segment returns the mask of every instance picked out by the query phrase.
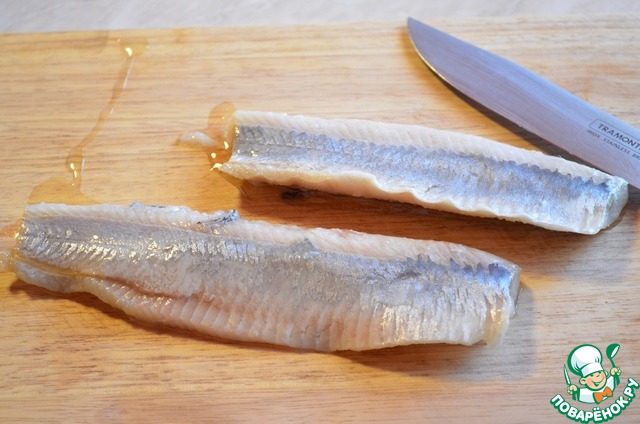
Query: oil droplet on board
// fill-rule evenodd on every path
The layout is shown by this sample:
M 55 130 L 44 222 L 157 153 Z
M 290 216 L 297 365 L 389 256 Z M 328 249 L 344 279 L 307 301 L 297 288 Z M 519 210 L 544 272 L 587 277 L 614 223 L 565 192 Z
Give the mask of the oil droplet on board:
M 101 130 L 107 118 L 113 113 L 116 103 L 126 87 L 135 57 L 140 56 L 146 49 L 149 43 L 144 39 L 135 38 L 133 39 L 118 39 L 117 42 L 125 58 L 113 87 L 112 94 L 110 99 L 106 106 L 102 109 L 94 126 L 81 142 L 72 149 L 69 153 L 66 160 L 66 166 L 71 173 L 72 177 L 72 186 L 80 186 L 85 163 L 84 149 L 94 140 Z
M 20 226 L 17 223 L 6 227 L 2 229 L 2 234 L 0 237 L 0 272 L 6 272 L 11 270 L 11 252 L 15 245 L 15 236 Z
M 233 124 L 233 114 L 236 110 L 233 104 L 229 102 L 224 102 L 217 105 L 211 110 L 208 120 L 208 127 L 204 130 L 187 133 L 180 136 L 178 141 L 184 143 L 198 146 L 202 148 L 206 153 L 211 165 L 211 169 L 217 169 L 230 158 L 232 152 L 233 140 L 235 136 L 235 128 Z

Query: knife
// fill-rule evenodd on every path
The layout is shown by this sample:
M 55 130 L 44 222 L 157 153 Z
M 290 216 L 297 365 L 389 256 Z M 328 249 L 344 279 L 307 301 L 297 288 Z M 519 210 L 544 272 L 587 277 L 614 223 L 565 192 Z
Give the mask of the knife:
M 566 365 L 564 365 L 564 374 L 565 380 L 567 387 L 571 386 L 572 384 L 572 383 L 569 376 Z M 572 393 L 572 398 L 573 400 L 577 400 L 578 398 L 578 394 L 579 393 L 576 392 Z
M 408 28 L 411 40 L 420 57 L 439 77 L 467 96 L 512 121 L 518 125 L 608 173 L 624 178 L 633 186 L 640 188 L 640 130 L 601 110 L 525 68 L 497 55 L 454 37 L 409 17 Z

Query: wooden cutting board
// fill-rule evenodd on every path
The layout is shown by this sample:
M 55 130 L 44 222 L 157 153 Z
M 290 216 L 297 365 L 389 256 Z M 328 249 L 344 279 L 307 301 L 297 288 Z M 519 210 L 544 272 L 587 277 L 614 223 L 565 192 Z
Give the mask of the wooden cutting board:
M 560 393 L 574 406 L 591 412 L 593 405 L 581 404 L 567 396 L 563 367 L 572 348 L 590 342 L 604 351 L 611 342 L 622 345 L 614 363 L 622 369 L 622 382 L 613 395 L 619 397 L 630 376 L 640 381 L 640 235 L 639 191 L 632 188 L 630 201 L 619 223 L 595 237 L 558 233 L 526 225 L 427 211 L 416 207 L 272 187 L 235 186 L 210 169 L 204 152 L 175 142 L 181 134 L 206 127 L 210 110 L 219 102 L 233 102 L 238 108 L 289 112 L 324 117 L 361 118 L 422 125 L 477 134 L 515 145 L 561 155 L 558 149 L 453 92 L 424 67 L 411 48 L 403 22 L 307 26 L 162 30 L 0 35 L 0 223 L 5 251 L 25 203 L 41 201 L 176 204 L 203 210 L 236 208 L 244 217 L 308 226 L 334 227 L 413 238 L 447 240 L 490 251 L 523 267 L 518 309 L 503 344 L 497 347 L 442 345 L 413 346 L 358 353 L 323 354 L 213 339 L 133 320 L 88 295 L 60 295 L 20 282 L 8 271 L 0 276 L 0 422 L 441 422 L 569 422 L 549 401 Z M 636 126 L 640 126 L 640 34 L 637 15 L 593 18 L 438 20 L 429 23 L 525 65 L 572 92 Z M 640 423 L 640 400 L 635 400 L 613 422 Z

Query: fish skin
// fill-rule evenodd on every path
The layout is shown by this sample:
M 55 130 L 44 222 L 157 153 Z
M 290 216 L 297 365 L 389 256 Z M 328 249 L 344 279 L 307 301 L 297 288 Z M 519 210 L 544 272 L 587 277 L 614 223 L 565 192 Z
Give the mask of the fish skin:
M 516 265 L 488 253 L 452 243 L 423 241 L 338 230 L 302 228 L 241 219 L 235 211 L 204 214 L 182 207 L 163 208 L 134 205 L 127 207 L 111 205 L 79 206 L 41 204 L 27 206 L 12 260 L 13 270 L 25 282 L 60 292 L 87 292 L 139 319 L 190 329 L 217 337 L 240 341 L 259 342 L 318 351 L 363 350 L 419 343 L 497 344 L 503 338 L 515 309 L 520 270 Z
M 235 136 L 231 158 L 218 169 L 237 178 L 283 185 L 296 186 L 341 194 L 411 203 L 430 208 L 476 216 L 493 217 L 532 224 L 548 229 L 586 234 L 594 234 L 616 222 L 628 199 L 628 183 L 622 179 L 583 165 L 475 136 L 411 125 L 390 124 L 359 120 L 332 120 L 267 112 L 235 111 L 234 116 Z

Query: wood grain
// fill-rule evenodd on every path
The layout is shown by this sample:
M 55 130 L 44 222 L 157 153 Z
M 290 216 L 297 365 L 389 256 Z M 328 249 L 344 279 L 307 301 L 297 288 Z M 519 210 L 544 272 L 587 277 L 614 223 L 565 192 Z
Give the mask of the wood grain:
M 0 36 L 0 168 L 2 245 L 6 248 L 25 203 L 42 201 L 179 204 L 202 210 L 237 208 L 244 217 L 301 225 L 346 228 L 373 233 L 457 242 L 484 249 L 521 265 L 523 273 L 517 313 L 504 343 L 496 348 L 441 345 L 404 347 L 359 353 L 322 354 L 218 340 L 132 320 L 88 295 L 57 295 L 16 280 L 10 272 L 0 273 L 0 422 L 26 422 L 429 422 L 567 422 L 550 404 L 551 397 L 566 390 L 561 368 L 574 345 L 592 343 L 603 349 L 611 342 L 622 344 L 616 362 L 625 377 L 640 379 L 640 294 L 639 193 L 635 189 L 619 223 L 595 237 L 551 232 L 521 224 L 428 211 L 416 207 L 272 187 L 235 186 L 212 170 L 203 152 L 175 142 L 182 133 L 206 127 L 209 110 L 227 100 L 239 108 L 410 123 L 477 134 L 511 144 L 559 155 L 563 152 L 452 91 L 425 68 L 411 48 L 403 22 L 305 26 L 27 34 Z M 636 16 L 593 18 L 432 20 L 441 28 L 527 66 L 579 96 L 639 127 L 640 39 Z M 66 167 L 67 155 L 83 143 L 84 166 L 80 181 Z M 633 402 L 614 422 L 640 422 L 640 401 Z M 129 58 L 124 46 L 147 46 Z M 126 83 L 118 95 L 118 81 Z

